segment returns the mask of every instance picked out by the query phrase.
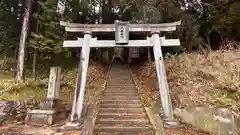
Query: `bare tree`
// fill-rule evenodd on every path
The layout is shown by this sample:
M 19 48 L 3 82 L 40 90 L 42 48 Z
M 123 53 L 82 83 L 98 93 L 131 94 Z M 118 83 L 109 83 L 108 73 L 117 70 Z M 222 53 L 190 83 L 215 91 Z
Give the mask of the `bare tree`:
M 28 34 L 29 24 L 30 17 L 32 5 L 32 0 L 26 0 L 24 15 L 23 23 L 22 27 L 20 40 L 18 53 L 17 70 L 16 79 L 17 83 L 23 83 L 24 81 L 24 66 L 25 52 L 25 48 Z

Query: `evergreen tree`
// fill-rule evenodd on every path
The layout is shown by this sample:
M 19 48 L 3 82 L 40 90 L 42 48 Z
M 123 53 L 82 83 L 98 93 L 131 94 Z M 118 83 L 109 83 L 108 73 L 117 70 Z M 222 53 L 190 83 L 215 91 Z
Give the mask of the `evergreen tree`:
M 0 53 L 6 55 L 10 53 L 12 54 L 17 46 L 17 45 L 19 41 L 21 26 L 21 22 L 20 18 L 21 12 L 21 4 L 19 7 L 19 0 L 10 0 L 12 1 L 6 0 L 1 0 L 0 3 Z
M 57 4 L 57 0 L 45 0 L 47 1 L 40 0 L 39 2 L 38 0 L 39 8 L 39 12 L 35 14 L 38 23 L 37 30 L 36 32 L 32 32 L 32 37 L 30 41 L 30 46 L 37 49 L 40 54 L 41 58 L 48 59 L 50 59 L 57 56 L 69 56 L 70 52 L 66 49 L 62 47 L 64 39 L 66 38 L 66 34 L 64 28 L 60 26 L 60 22 L 59 24 L 60 19 L 56 12 Z

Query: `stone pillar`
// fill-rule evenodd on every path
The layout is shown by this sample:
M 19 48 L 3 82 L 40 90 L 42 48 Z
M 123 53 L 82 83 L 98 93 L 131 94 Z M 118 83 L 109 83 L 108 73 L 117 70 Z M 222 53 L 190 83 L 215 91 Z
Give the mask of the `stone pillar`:
M 78 123 L 81 117 L 83 107 L 84 99 L 84 95 L 86 83 L 87 72 L 89 60 L 90 48 L 89 46 L 91 37 L 91 33 L 89 32 L 85 32 L 83 44 L 81 52 L 81 57 L 79 61 L 78 73 L 77 74 L 76 84 L 74 96 L 73 102 L 71 115 L 70 118 L 70 123 L 66 124 L 72 126 L 77 126 L 80 124 Z M 77 123 L 74 123 L 75 122 Z
M 55 100 L 59 98 L 60 80 L 61 82 L 60 78 L 61 80 L 61 67 L 51 67 L 50 70 L 49 82 L 48 87 L 47 99 L 50 99 Z
M 162 107 L 163 111 L 163 120 L 165 123 L 165 124 L 170 126 L 175 125 L 173 126 L 177 125 L 177 124 L 174 119 L 173 115 L 173 111 L 170 97 L 169 92 L 168 84 L 166 75 L 165 70 L 163 58 L 161 46 L 161 38 L 159 37 L 159 33 L 155 33 L 157 32 L 153 33 L 152 32 L 151 41 L 154 46 L 153 46 L 155 62 L 156 64 L 156 69 L 158 81 L 159 89 L 161 100 Z
M 83 44 L 82 49 L 82 55 L 81 59 L 82 63 L 82 69 L 81 80 L 80 89 L 77 101 L 76 112 L 77 115 L 79 120 L 80 120 L 82 112 L 84 101 L 85 88 L 86 86 L 87 74 L 89 62 L 90 48 L 90 42 L 91 36 L 92 38 L 91 32 L 85 32 Z
M 40 107 L 39 109 L 35 109 L 28 111 L 28 113 L 25 120 L 26 120 L 26 123 L 44 124 L 51 125 L 54 123 L 56 110 L 56 101 L 59 97 L 60 82 L 61 76 L 61 67 L 51 67 L 50 70 L 49 82 L 48 87 L 47 97 L 47 101 L 40 103 L 39 107 Z

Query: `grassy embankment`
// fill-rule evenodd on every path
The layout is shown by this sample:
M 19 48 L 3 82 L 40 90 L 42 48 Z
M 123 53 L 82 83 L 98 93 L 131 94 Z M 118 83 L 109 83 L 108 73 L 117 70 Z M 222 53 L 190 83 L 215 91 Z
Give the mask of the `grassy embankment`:
M 182 108 L 183 107 L 207 106 L 224 107 L 230 108 L 230 109 L 235 111 L 239 111 L 240 105 L 240 52 L 235 50 L 229 51 L 225 51 L 214 51 L 210 52 L 208 56 L 203 55 L 196 53 L 184 53 L 177 56 L 168 56 L 165 60 L 165 64 L 170 91 L 171 98 L 173 102 L 174 107 Z M 132 66 L 132 68 L 136 77 L 143 96 L 142 97 L 146 106 L 149 106 L 154 101 L 159 98 L 159 93 L 157 88 L 156 90 L 156 80 L 155 64 L 153 61 L 151 64 L 151 71 L 148 75 L 148 69 L 149 63 L 146 62 L 136 66 Z
M 0 60 L 0 100 L 41 100 L 46 99 L 46 95 L 48 83 L 48 80 L 51 62 L 46 62 L 38 63 L 37 67 L 36 76 L 36 80 L 32 80 L 31 69 L 31 64 L 26 63 L 26 79 L 25 83 L 21 84 L 15 84 L 15 80 L 14 75 L 16 68 L 16 62 L 14 59 L 6 57 L 1 57 Z M 104 75 L 106 72 L 107 64 L 98 62 L 90 61 L 87 80 L 86 96 L 85 97 L 86 101 L 94 100 L 94 97 L 99 90 L 99 87 L 101 87 L 105 80 Z M 60 93 L 60 98 L 63 102 L 72 103 L 73 95 L 75 87 L 76 70 L 77 62 L 75 61 L 69 61 L 65 60 L 62 65 L 63 69 L 62 70 L 62 79 Z

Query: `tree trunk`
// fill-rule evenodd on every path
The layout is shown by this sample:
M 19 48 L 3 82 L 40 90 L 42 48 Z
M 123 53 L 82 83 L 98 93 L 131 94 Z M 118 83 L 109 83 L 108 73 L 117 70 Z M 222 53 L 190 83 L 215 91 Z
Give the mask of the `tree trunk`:
M 35 81 L 36 79 L 36 69 L 37 55 L 37 49 L 32 50 L 34 51 L 33 58 L 32 71 L 32 76 Z
M 16 82 L 19 83 L 23 83 L 24 81 L 24 67 L 25 51 L 25 47 L 27 39 L 28 34 L 29 24 L 30 17 L 32 5 L 32 0 L 27 0 L 25 8 L 24 17 L 21 33 L 20 42 L 18 52 L 18 58 L 17 67 Z
M 33 48 L 32 51 L 33 51 L 33 55 L 32 68 L 32 76 L 33 80 L 36 80 L 36 67 L 37 63 L 38 49 L 37 48 Z M 34 4 L 33 2 L 34 6 L 33 5 L 32 9 L 33 7 L 32 14 L 34 11 L 34 7 L 36 11 L 35 12 L 40 13 L 40 6 L 37 2 L 36 0 Z M 39 31 L 39 21 L 40 20 L 36 19 L 36 33 L 40 32 Z

